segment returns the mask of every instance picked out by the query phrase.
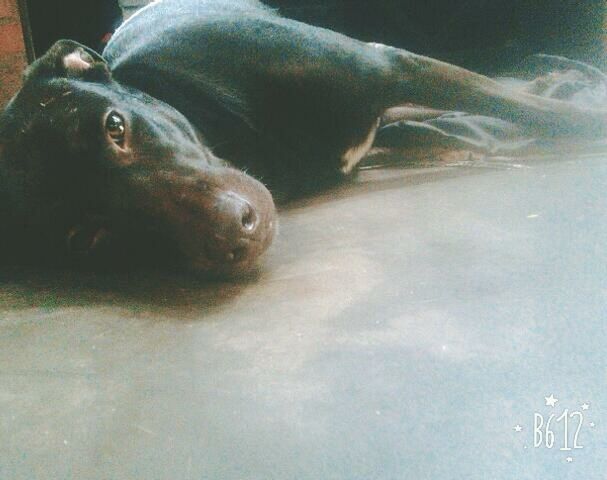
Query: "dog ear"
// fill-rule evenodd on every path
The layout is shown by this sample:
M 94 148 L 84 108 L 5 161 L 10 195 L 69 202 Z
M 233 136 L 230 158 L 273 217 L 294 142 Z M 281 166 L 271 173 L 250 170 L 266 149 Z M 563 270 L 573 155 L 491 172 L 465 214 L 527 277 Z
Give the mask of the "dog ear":
M 46 78 L 59 77 L 79 79 L 87 81 L 98 82 L 105 82 L 111 80 L 111 74 L 108 66 L 105 60 L 95 51 L 77 42 L 70 40 L 59 40 L 41 57 L 29 66 L 26 70 L 24 76 L 24 81 L 36 78 Z

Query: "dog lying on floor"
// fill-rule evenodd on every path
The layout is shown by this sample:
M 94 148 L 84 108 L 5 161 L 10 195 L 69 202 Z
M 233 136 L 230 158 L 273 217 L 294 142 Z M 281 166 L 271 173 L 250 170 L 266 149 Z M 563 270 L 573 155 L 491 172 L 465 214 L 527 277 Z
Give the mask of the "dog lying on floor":
M 102 265 L 139 259 L 148 263 L 157 259 L 200 272 L 231 274 L 248 271 L 272 242 L 277 220 L 271 190 L 282 189 L 297 193 L 351 174 L 373 144 L 384 113 L 399 104 L 422 105 L 440 112 L 455 111 L 509 125 L 530 138 L 604 138 L 607 131 L 607 110 L 575 101 L 567 102 L 521 88 L 514 88 L 449 64 L 384 45 L 364 43 L 339 34 L 282 17 L 256 0 L 159 0 L 142 9 L 119 28 L 101 56 L 86 47 L 69 40 L 61 40 L 25 71 L 23 86 L 0 117 L 0 218 L 3 224 L 2 252 L 6 260 L 40 263 L 48 261 Z M 448 128 L 403 116 L 392 123 L 392 132 L 423 126 L 450 136 Z M 561 97 L 572 99 L 577 91 Z

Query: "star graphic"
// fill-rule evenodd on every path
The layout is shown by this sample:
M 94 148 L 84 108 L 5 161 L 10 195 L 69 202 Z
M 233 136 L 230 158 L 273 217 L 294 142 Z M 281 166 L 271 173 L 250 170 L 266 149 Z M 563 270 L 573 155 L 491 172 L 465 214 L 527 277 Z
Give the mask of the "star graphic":
M 558 401 L 559 400 L 555 398 L 553 394 L 551 394 L 550 397 L 545 397 L 546 406 L 548 406 L 555 407 L 555 406 Z
M 588 403 L 584 403 L 581 407 L 583 411 L 589 410 L 590 406 Z
M 566 460 L 568 463 L 572 463 L 573 462 L 573 458 L 571 457 L 567 457 Z
M 596 427 L 595 426 L 595 423 L 593 422 L 592 422 L 588 425 L 592 428 Z
M 522 427 L 521 425 L 517 424 L 514 428 L 515 432 L 521 432 L 523 428 Z

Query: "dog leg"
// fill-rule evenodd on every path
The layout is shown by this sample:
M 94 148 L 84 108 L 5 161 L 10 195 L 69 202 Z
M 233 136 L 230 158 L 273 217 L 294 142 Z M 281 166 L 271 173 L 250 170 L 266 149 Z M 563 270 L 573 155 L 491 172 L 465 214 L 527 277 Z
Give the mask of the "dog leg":
M 461 111 L 500 118 L 524 126 L 536 135 L 552 137 L 563 136 L 598 138 L 607 136 L 607 108 L 585 108 L 563 101 L 543 97 L 510 89 L 487 77 L 450 64 L 395 48 L 376 44 L 368 44 L 372 48 L 384 54 L 389 66 L 386 73 L 388 98 L 386 107 L 391 107 L 408 102 L 442 110 Z

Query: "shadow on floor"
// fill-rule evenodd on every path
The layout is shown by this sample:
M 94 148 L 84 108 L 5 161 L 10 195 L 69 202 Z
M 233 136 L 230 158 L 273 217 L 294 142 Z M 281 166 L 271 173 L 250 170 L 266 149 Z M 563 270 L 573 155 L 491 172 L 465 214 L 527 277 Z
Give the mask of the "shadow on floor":
M 15 267 L 5 271 L 1 274 L 0 303 L 5 309 L 18 310 L 36 308 L 53 310 L 57 308 L 91 306 L 107 306 L 124 307 L 136 312 L 138 308 L 147 310 L 151 309 L 161 311 L 182 307 L 190 307 L 199 310 L 211 310 L 219 307 L 238 295 L 248 285 L 258 281 L 260 273 L 255 271 L 246 277 L 222 281 L 198 278 L 194 275 L 163 271 L 139 271 L 127 273 L 98 273 L 63 270 L 41 270 Z

